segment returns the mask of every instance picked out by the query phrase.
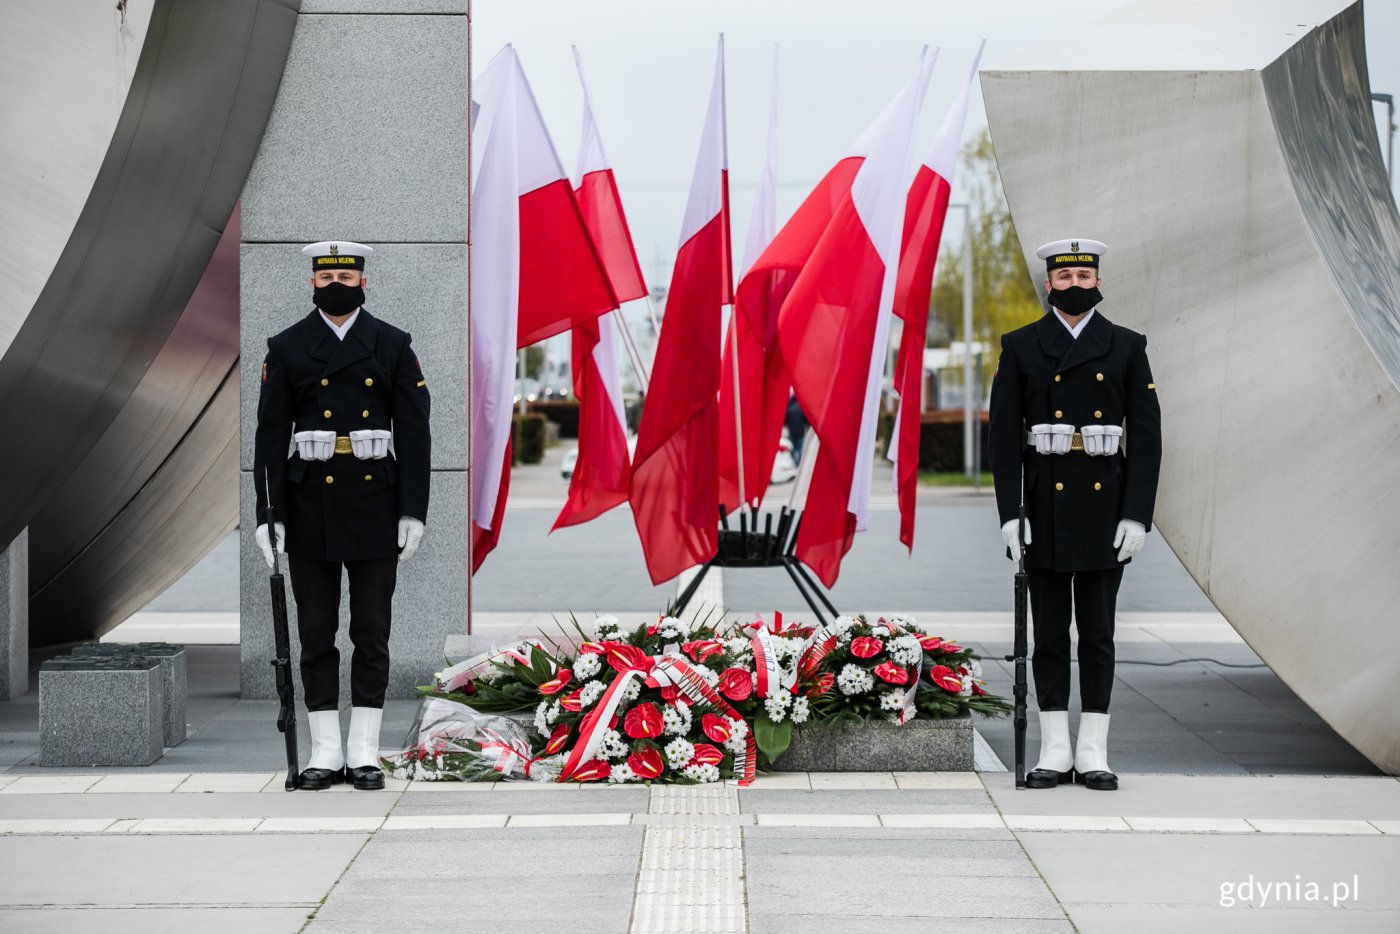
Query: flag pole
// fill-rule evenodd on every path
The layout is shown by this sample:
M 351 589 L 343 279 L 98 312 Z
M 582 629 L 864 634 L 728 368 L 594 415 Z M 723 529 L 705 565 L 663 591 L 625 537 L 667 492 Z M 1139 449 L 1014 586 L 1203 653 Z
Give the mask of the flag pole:
M 466 285 L 467 307 L 466 350 L 466 385 L 470 394 L 472 385 L 472 324 L 471 319 L 472 247 L 472 151 L 471 138 L 474 126 L 472 83 L 472 1 L 466 0 L 466 48 L 468 121 L 466 150 L 468 183 L 466 202 Z M 472 634 L 473 565 L 473 540 L 472 463 L 473 453 L 472 406 L 468 403 L 466 411 L 466 635 Z
M 612 314 L 638 381 L 641 392 L 645 394 L 649 387 L 649 374 L 642 360 L 639 349 L 636 345 L 629 326 L 626 322 L 619 307 Z
M 729 326 L 731 361 L 731 371 L 733 375 L 733 383 L 735 418 L 736 452 L 739 497 L 742 509 L 748 508 L 750 512 L 754 512 L 747 499 L 745 477 L 745 463 L 743 443 L 743 413 L 740 397 L 739 352 L 737 329 L 739 325 L 737 305 L 731 305 Z

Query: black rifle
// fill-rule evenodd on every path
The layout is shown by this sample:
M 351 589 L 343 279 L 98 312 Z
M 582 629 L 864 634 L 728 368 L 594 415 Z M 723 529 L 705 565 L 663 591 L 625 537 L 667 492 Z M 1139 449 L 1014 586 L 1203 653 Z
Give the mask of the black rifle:
M 277 727 L 284 735 L 288 771 L 284 785 L 286 791 L 294 791 L 300 787 L 300 776 L 296 727 L 295 698 L 291 667 L 289 627 L 284 582 L 278 559 L 276 523 L 269 481 L 265 473 L 267 500 L 266 517 L 273 564 L 270 580 L 272 602 L 275 654 L 271 662 L 275 670 L 279 707 Z
M 1025 789 L 1025 757 L 1027 722 L 1027 612 L 1028 606 L 1027 593 L 1028 585 L 1025 564 L 1025 527 L 1026 519 L 1024 493 L 1019 508 L 1017 535 L 1019 546 L 1018 566 L 1014 581 L 1014 633 L 1013 654 L 1005 656 L 1005 661 L 1014 662 L 1013 715 L 1015 772 L 1015 788 Z

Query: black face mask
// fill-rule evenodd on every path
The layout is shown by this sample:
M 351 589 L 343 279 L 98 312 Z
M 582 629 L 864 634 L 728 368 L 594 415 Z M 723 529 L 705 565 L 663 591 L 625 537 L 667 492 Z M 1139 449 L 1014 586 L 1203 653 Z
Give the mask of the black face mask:
M 313 299 L 315 306 L 330 316 L 336 317 L 349 314 L 361 306 L 365 297 L 364 289 L 358 285 L 352 287 L 339 282 L 333 282 L 327 285 L 315 287 L 313 291 Z
M 1076 316 L 1087 312 L 1102 301 L 1102 295 L 1098 288 L 1086 288 L 1079 286 L 1072 286 L 1064 289 L 1051 289 L 1047 296 L 1049 304 L 1061 310 L 1070 316 Z

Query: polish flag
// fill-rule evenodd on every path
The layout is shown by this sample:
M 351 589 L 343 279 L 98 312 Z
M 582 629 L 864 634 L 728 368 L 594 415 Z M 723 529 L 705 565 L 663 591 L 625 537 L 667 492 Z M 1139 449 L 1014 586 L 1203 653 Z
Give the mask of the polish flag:
M 652 581 L 657 584 L 713 557 L 717 550 L 718 450 L 721 308 L 732 301 L 727 172 L 723 40 L 721 36 L 708 108 L 689 195 L 634 459 L 630 495 L 635 521 Z
M 742 266 L 745 270 L 735 294 L 735 305 L 724 344 L 720 393 L 720 503 L 730 512 L 740 505 L 739 468 L 742 460 L 744 480 L 742 492 L 751 504 L 761 502 L 768 485 L 780 442 L 790 385 L 777 348 L 777 315 L 791 279 L 780 270 L 758 266 L 760 258 L 774 238 L 777 229 L 776 216 L 778 49 L 773 47 L 773 80 L 766 157 L 750 224 Z M 742 425 L 742 458 L 739 449 L 737 423 Z M 736 380 L 738 403 L 742 410 L 736 412 Z
M 586 228 L 571 186 L 555 150 L 513 47 L 507 44 L 475 81 L 479 109 L 472 130 L 474 160 L 472 184 L 470 321 L 472 344 L 472 475 L 473 573 L 497 543 L 509 484 L 511 422 L 517 349 L 597 318 L 617 305 Z
M 926 50 L 920 56 L 916 77 L 891 102 L 858 141 L 846 163 L 860 160 L 849 189 L 831 208 L 830 221 L 821 233 L 779 313 L 779 343 L 799 402 L 820 441 L 797 541 L 797 555 L 828 588 L 834 584 L 855 532 L 866 528 L 878 403 L 897 272 L 910 138 L 934 59 Z
M 628 499 L 630 469 L 616 332 L 618 310 L 597 319 L 574 326 L 572 337 L 574 395 L 579 399 L 578 451 L 567 500 L 552 529 L 587 522 Z M 573 51 L 584 98 L 582 138 L 574 184 L 580 209 L 618 302 L 640 299 L 647 294 L 612 171 L 596 122 L 577 47 Z
M 923 377 L 923 351 L 925 345 L 933 276 L 972 85 L 985 44 L 984 40 L 973 59 L 967 77 L 943 121 L 909 191 L 893 311 L 904 323 L 896 367 L 895 386 L 900 398 L 896 429 L 891 436 L 889 459 L 895 463 L 894 474 L 900 512 L 900 540 L 912 552 L 918 479 Z

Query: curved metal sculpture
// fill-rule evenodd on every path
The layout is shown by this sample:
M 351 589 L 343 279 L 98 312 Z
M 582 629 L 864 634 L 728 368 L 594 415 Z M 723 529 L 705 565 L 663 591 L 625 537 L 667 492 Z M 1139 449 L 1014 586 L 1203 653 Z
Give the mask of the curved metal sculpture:
M 1326 0 L 1183 5 L 1153 0 L 1095 22 L 1090 45 L 1079 39 L 1038 43 L 1036 50 L 982 70 L 982 84 L 1002 181 L 1023 245 L 1077 233 L 1103 239 L 1114 248 L 1104 264 L 1105 314 L 1147 334 L 1163 410 L 1164 460 L 1156 519 L 1160 532 L 1213 603 L 1282 680 L 1357 749 L 1390 775 L 1400 773 L 1400 653 L 1395 638 L 1400 579 L 1400 222 L 1382 164 L 1369 99 L 1361 6 Z
M 54 644 L 98 635 L 144 604 L 192 566 L 237 522 L 238 364 L 238 230 L 235 206 L 271 112 L 295 26 L 298 0 L 155 0 L 148 21 L 114 17 L 109 8 L 31 1 L 9 18 L 0 75 L 6 87 L 30 86 L 44 75 L 65 75 L 64 94 L 36 98 L 14 120 L 35 127 L 52 151 L 36 159 L 37 137 L 19 132 L 0 141 L 9 192 L 30 198 L 0 211 L 0 254 L 22 255 L 29 271 L 0 313 L 0 437 L 9 439 L 0 507 L 0 544 L 30 527 L 31 645 Z M 98 10 L 116 45 L 106 49 L 89 21 Z

